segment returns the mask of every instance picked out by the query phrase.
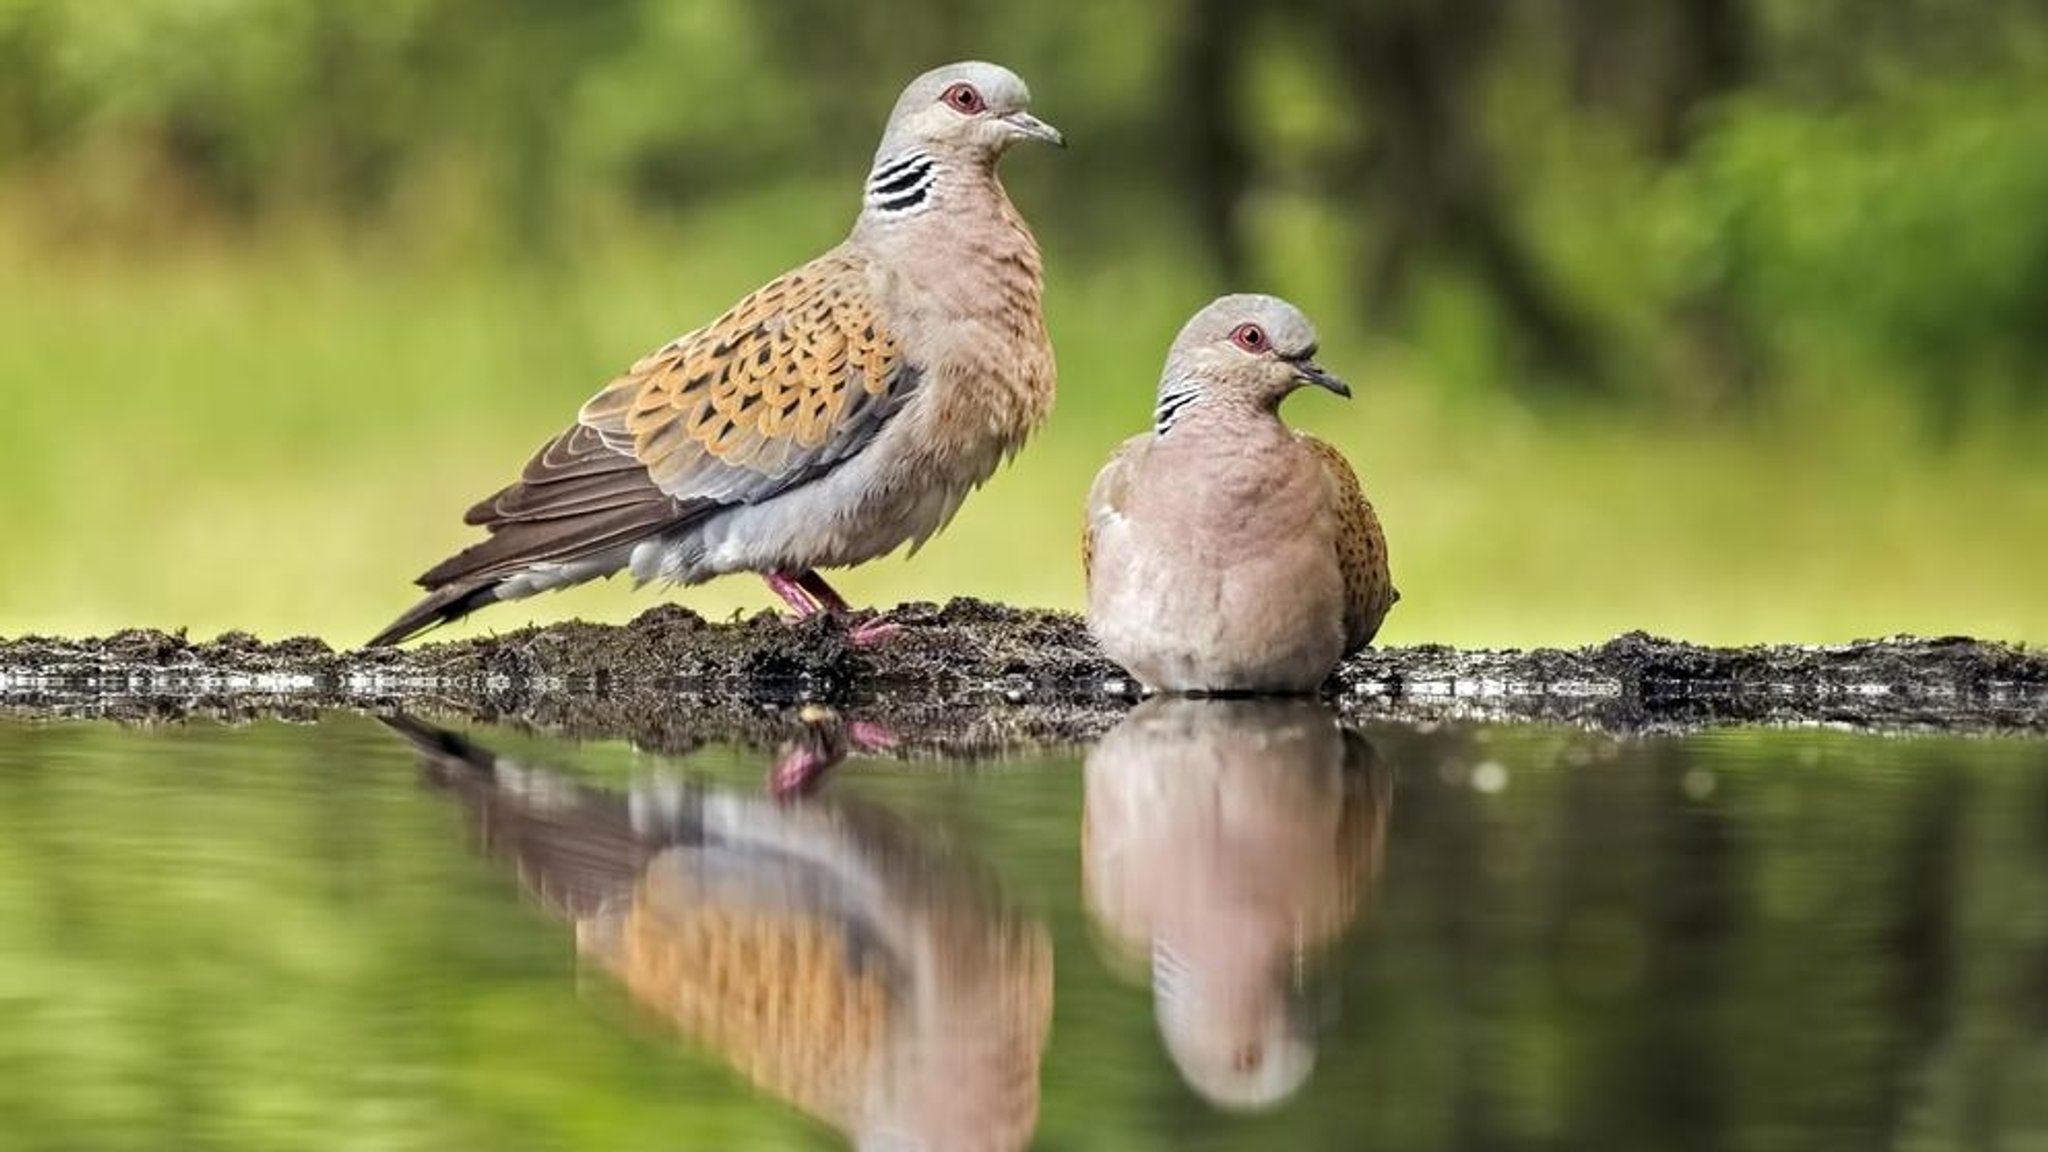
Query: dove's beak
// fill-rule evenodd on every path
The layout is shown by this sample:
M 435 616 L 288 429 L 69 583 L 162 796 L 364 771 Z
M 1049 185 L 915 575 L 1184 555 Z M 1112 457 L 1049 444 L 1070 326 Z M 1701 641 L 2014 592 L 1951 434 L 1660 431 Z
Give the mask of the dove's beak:
M 1064 148 L 1066 143 L 1063 134 L 1051 125 L 1022 110 L 1002 115 L 999 119 L 1019 138 L 1036 140 Z
M 1291 362 L 1296 372 L 1296 382 L 1303 384 L 1309 384 L 1321 387 L 1341 397 L 1350 398 L 1352 394 L 1350 386 L 1346 382 L 1324 369 L 1311 358 L 1304 357 Z

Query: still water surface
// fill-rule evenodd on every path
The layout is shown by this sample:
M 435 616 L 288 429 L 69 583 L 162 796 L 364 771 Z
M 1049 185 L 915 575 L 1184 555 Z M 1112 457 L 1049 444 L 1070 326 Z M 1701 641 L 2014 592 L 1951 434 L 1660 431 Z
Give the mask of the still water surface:
M 855 758 L 801 800 L 775 801 L 763 786 L 777 753 L 715 746 L 678 758 L 497 728 L 327 715 L 315 723 L 123 728 L 88 722 L 0 723 L 0 1149 L 1568 1149 L 2037 1149 L 2048 1147 L 2048 743 L 1766 730 L 1627 740 L 1544 726 L 1340 727 L 1316 705 L 1152 703 L 1093 748 L 964 765 Z M 838 746 L 822 727 L 799 735 L 798 751 Z

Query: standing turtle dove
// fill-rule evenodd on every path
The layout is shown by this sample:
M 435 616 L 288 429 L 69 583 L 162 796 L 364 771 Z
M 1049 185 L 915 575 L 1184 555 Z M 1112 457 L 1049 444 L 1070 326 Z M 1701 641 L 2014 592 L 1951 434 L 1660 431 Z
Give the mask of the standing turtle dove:
M 1090 630 L 1108 656 L 1154 690 L 1181 692 L 1300 692 L 1316 690 L 1342 657 L 1365 647 L 1398 597 L 1389 577 L 1384 539 L 1376 514 L 1343 456 L 1323 441 L 1289 430 L 1277 415 L 1280 402 L 1300 385 L 1313 384 L 1348 397 L 1349 387 L 1315 363 L 1316 333 L 1304 314 L 1286 301 L 1258 294 L 1222 296 L 1191 318 L 1172 345 L 1160 383 L 1153 430 L 1125 441 L 1098 475 L 1089 495 L 1084 553 Z
M 429 779 L 457 800 L 483 844 L 542 906 L 572 929 L 578 956 L 616 979 L 634 1002 L 771 1094 L 842 1132 L 852 1147 L 1008 1152 L 1028 1147 L 1038 1118 L 1040 1066 L 1052 1020 L 1053 956 L 1046 928 L 1008 904 L 983 863 L 883 808 L 846 800 L 786 804 L 666 777 L 643 780 L 626 794 L 588 786 L 539 767 L 523 766 L 447 731 L 400 714 L 384 721 L 424 753 Z
M 998 159 L 1018 140 L 1063 143 L 1060 133 L 1028 112 L 1029 93 L 1021 78 L 994 64 L 969 62 L 939 68 L 913 80 L 895 104 L 867 180 L 864 204 L 848 240 L 754 292 L 716 320 L 647 356 L 585 403 L 575 424 L 538 450 L 518 481 L 471 508 L 465 519 L 491 534 L 420 576 L 429 594 L 369 643 L 389 646 L 490 604 L 628 571 L 637 580 L 695 584 L 727 573 L 756 572 L 802 617 L 850 610 L 817 570 L 858 564 L 930 538 L 1046 418 L 1054 396 L 1054 357 L 1041 315 L 1042 264 L 1035 240 L 995 175 Z M 889 627 L 876 620 L 854 630 L 857 643 L 879 639 Z

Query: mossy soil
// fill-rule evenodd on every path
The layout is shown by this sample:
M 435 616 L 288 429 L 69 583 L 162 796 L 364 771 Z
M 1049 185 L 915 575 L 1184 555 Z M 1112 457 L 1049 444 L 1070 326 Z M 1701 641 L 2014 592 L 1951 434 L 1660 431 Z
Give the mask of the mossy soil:
M 679 751 L 717 740 L 766 745 L 782 740 L 800 709 L 824 706 L 888 727 L 904 754 L 975 755 L 1028 746 L 1084 743 L 1114 723 L 1136 697 L 1135 687 L 1096 650 L 1077 616 L 962 599 L 943 605 L 909 604 L 890 612 L 902 630 L 878 646 L 855 647 L 842 624 L 829 618 L 797 623 L 770 614 L 715 624 L 681 607 L 658 606 L 625 625 L 562 624 L 396 650 L 338 651 L 310 637 L 265 641 L 237 632 L 198 642 L 181 634 L 137 629 L 85 640 L 31 636 L 0 642 L 0 705 L 14 715 L 160 720 L 313 714 L 328 708 L 429 712 L 525 723 L 573 737 L 629 738 L 653 749 Z M 1713 649 L 1632 632 L 1598 645 L 1571 649 L 1477 650 L 1430 646 L 1368 650 L 1343 665 L 1324 690 L 1347 720 L 1524 719 L 1572 723 L 1626 734 L 1750 723 L 1986 732 L 2048 732 L 2048 653 L 1974 639 L 1896 637 L 1829 646 L 1779 645 Z

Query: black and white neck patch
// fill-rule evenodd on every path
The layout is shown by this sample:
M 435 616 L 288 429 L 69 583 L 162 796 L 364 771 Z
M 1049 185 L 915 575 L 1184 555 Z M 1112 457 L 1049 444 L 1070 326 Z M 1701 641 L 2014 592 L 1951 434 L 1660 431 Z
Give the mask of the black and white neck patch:
M 867 183 L 865 205 L 872 212 L 888 215 L 906 214 L 924 206 L 937 179 L 939 170 L 938 162 L 928 154 L 920 151 L 912 151 L 877 164 Z
M 1202 396 L 1199 385 L 1180 383 L 1160 389 L 1154 415 L 1154 434 L 1163 435 L 1169 432 L 1183 410 Z

